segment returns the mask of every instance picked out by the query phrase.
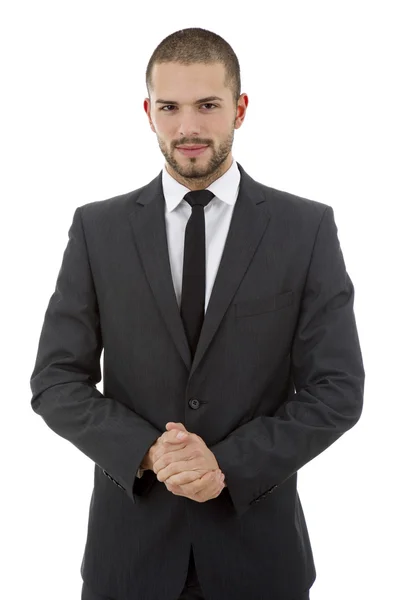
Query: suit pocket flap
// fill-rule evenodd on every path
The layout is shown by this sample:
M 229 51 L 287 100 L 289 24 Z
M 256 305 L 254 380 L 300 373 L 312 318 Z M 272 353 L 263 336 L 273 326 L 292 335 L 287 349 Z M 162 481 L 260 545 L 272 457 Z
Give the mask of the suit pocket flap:
M 275 294 L 267 297 L 251 299 L 235 303 L 235 313 L 236 317 L 248 316 L 252 315 L 261 314 L 265 312 L 278 310 L 279 309 L 291 305 L 293 302 L 293 291 L 289 291 L 283 293 Z

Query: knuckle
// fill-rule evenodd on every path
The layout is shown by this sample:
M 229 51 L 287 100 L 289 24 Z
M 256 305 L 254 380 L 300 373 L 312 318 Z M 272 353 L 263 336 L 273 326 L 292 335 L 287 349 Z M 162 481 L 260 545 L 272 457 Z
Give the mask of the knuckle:
M 204 496 L 202 492 L 198 492 L 195 497 L 196 500 L 200 503 L 204 502 Z
M 182 485 L 186 483 L 186 479 L 184 475 L 182 474 L 178 474 L 171 477 L 170 480 L 173 485 Z
M 158 475 L 162 478 L 159 480 L 165 481 L 175 473 L 172 473 L 170 468 L 166 467 L 168 468 L 160 469 L 158 473 Z

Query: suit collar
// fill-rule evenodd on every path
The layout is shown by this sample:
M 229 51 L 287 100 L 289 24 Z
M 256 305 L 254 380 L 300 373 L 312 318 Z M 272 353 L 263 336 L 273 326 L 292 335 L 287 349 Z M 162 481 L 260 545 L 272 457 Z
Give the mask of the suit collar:
M 233 160 L 232 164 L 228 170 L 220 177 L 209 185 L 206 189 L 210 190 L 218 199 L 230 205 L 234 205 L 236 201 L 241 177 L 239 169 L 235 160 Z M 169 175 L 165 165 L 162 171 L 162 181 L 163 193 L 166 205 L 166 209 L 169 213 L 173 210 L 182 202 L 184 195 L 191 190 Z

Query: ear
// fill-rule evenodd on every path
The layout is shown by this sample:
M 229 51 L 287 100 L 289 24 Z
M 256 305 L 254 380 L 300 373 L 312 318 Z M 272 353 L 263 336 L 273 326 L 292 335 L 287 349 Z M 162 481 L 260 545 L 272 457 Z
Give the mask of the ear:
M 150 99 L 149 98 L 145 98 L 143 103 L 143 107 L 147 115 L 149 122 L 151 128 L 154 133 L 155 131 L 155 129 L 151 119 Z

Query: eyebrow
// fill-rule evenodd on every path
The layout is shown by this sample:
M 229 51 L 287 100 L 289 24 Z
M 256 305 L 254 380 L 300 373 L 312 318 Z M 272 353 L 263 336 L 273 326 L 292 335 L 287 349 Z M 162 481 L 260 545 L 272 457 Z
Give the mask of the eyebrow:
M 203 98 L 196 101 L 195 103 L 204 103 L 216 100 L 223 102 L 223 99 L 219 97 L 215 96 L 208 96 L 210 97 Z M 169 100 L 158 99 L 157 98 L 156 103 L 167 104 L 178 104 L 178 102 Z

